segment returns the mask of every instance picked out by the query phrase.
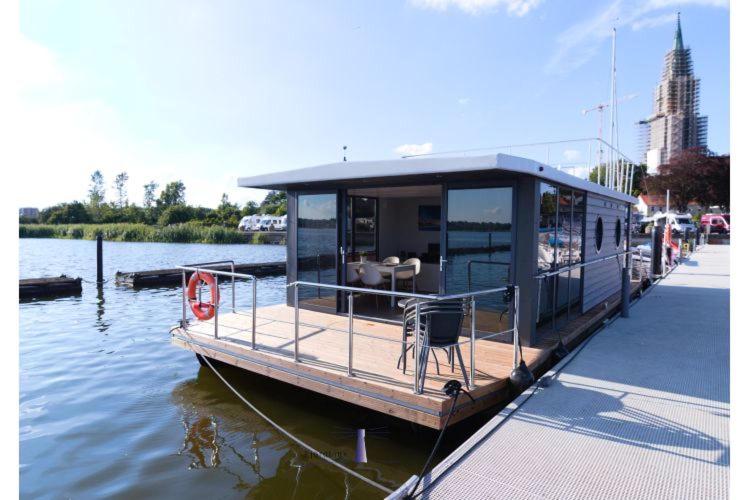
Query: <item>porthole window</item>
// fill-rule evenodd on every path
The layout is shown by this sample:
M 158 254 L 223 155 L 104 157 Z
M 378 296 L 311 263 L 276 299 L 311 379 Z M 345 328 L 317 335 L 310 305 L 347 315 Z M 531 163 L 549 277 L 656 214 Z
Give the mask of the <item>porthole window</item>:
M 603 240 L 603 222 L 601 216 L 597 217 L 595 232 L 595 245 L 597 253 L 601 251 Z
M 615 239 L 616 247 L 619 248 L 621 243 L 622 237 L 622 231 L 621 220 L 619 217 L 616 221 L 615 230 Z

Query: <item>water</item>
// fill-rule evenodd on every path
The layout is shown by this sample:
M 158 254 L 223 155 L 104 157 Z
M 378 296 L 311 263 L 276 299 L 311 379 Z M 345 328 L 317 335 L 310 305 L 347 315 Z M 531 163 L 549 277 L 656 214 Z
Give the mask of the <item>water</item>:
M 169 330 L 180 317 L 179 288 L 170 287 L 135 290 L 116 286 L 109 280 L 99 292 L 95 285 L 85 281 L 82 296 L 20 303 L 20 492 L 23 497 L 135 497 L 145 496 L 245 498 L 383 498 L 381 493 L 312 456 L 289 442 L 248 409 L 206 368 L 201 368 L 193 354 L 170 345 Z M 271 417 L 315 447 L 387 486 L 394 487 L 419 470 L 430 451 L 436 433 L 232 368 L 223 367 L 221 372 L 247 397 Z M 105 277 L 112 279 L 116 270 L 130 271 L 168 267 L 181 263 L 232 258 L 239 262 L 285 260 L 285 247 L 276 246 L 126 243 L 104 242 Z M 95 243 L 90 241 L 21 239 L 20 244 L 20 277 L 32 277 L 65 274 L 95 280 Z M 283 276 L 259 280 L 259 306 L 283 301 Z M 366 427 L 368 464 L 354 464 L 355 429 Z M 440 454 L 444 456 L 467 435 L 452 429 Z M 249 284 L 238 283 L 238 307 L 249 306 Z

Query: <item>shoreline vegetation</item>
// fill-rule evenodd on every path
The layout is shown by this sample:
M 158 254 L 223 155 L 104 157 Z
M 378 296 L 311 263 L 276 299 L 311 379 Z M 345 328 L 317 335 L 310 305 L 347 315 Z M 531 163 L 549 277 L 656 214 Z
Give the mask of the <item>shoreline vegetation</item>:
M 113 223 L 109 224 L 19 224 L 19 238 L 44 238 L 94 240 L 100 234 L 106 241 L 133 242 L 190 243 L 225 244 L 270 244 L 275 243 L 284 245 L 284 239 L 277 240 L 264 233 L 255 233 L 250 236 L 235 229 L 218 226 L 205 226 L 189 223 L 178 224 L 166 226 L 154 226 L 141 223 Z
M 256 214 L 281 216 L 287 213 L 286 192 L 270 191 L 260 204 L 250 200 L 243 206 L 229 201 L 227 194 L 222 195 L 219 205 L 215 208 L 187 205 L 185 195 L 186 187 L 181 180 L 168 183 L 157 197 L 158 184 L 152 181 L 143 186 L 143 203 L 139 205 L 131 202 L 127 194 L 128 173 L 122 172 L 117 175 L 114 182 L 115 198 L 109 202 L 105 200 L 106 191 L 104 177 L 98 169 L 91 175 L 87 200 L 62 203 L 42 209 L 32 217 L 25 216 L 28 209 L 22 209 L 19 214 L 19 238 L 95 239 L 99 234 L 107 241 L 184 243 L 238 244 L 242 243 L 265 244 L 285 244 L 286 236 L 255 233 L 250 235 L 239 231 L 238 226 L 243 217 Z

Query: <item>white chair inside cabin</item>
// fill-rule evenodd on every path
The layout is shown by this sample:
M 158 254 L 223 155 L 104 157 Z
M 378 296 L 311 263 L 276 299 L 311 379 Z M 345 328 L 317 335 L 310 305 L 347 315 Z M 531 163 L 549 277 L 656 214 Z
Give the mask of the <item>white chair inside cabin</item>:
M 359 284 L 361 281 L 360 269 L 359 266 L 349 264 L 346 267 L 346 274 L 347 272 L 346 280 L 349 285 Z
M 376 266 L 372 264 L 364 264 L 361 268 L 361 280 L 363 285 L 374 288 L 384 288 L 387 281 L 382 275 Z M 377 308 L 379 304 L 379 295 L 375 295 L 376 307 Z
M 412 280 L 416 281 L 416 276 L 420 273 L 421 267 L 421 260 L 418 258 L 409 258 L 402 263 L 402 265 L 413 265 L 415 269 L 407 269 L 395 272 L 395 276 L 397 281 L 397 285 L 400 283 L 405 284 L 407 288 L 412 286 Z M 416 288 L 415 282 L 413 287 Z M 412 292 L 416 291 L 414 288 Z
M 390 256 L 383 259 L 382 264 L 391 265 L 397 265 L 401 262 L 398 256 Z

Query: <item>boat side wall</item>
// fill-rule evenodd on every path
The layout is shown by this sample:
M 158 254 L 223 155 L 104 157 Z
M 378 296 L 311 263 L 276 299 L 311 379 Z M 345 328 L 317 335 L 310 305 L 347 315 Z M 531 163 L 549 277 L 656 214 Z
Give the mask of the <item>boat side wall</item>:
M 608 256 L 624 251 L 626 243 L 628 205 L 624 202 L 594 194 L 588 192 L 586 206 L 586 219 L 584 257 L 588 261 Z M 622 259 L 611 259 L 606 261 L 585 267 L 583 273 L 583 284 L 582 313 L 586 312 L 619 291 L 622 284 L 621 269 L 623 265 Z M 603 228 L 601 249 L 597 250 L 596 245 L 596 225 L 601 217 Z M 619 218 L 621 232 L 619 247 L 616 243 L 616 229 Z

